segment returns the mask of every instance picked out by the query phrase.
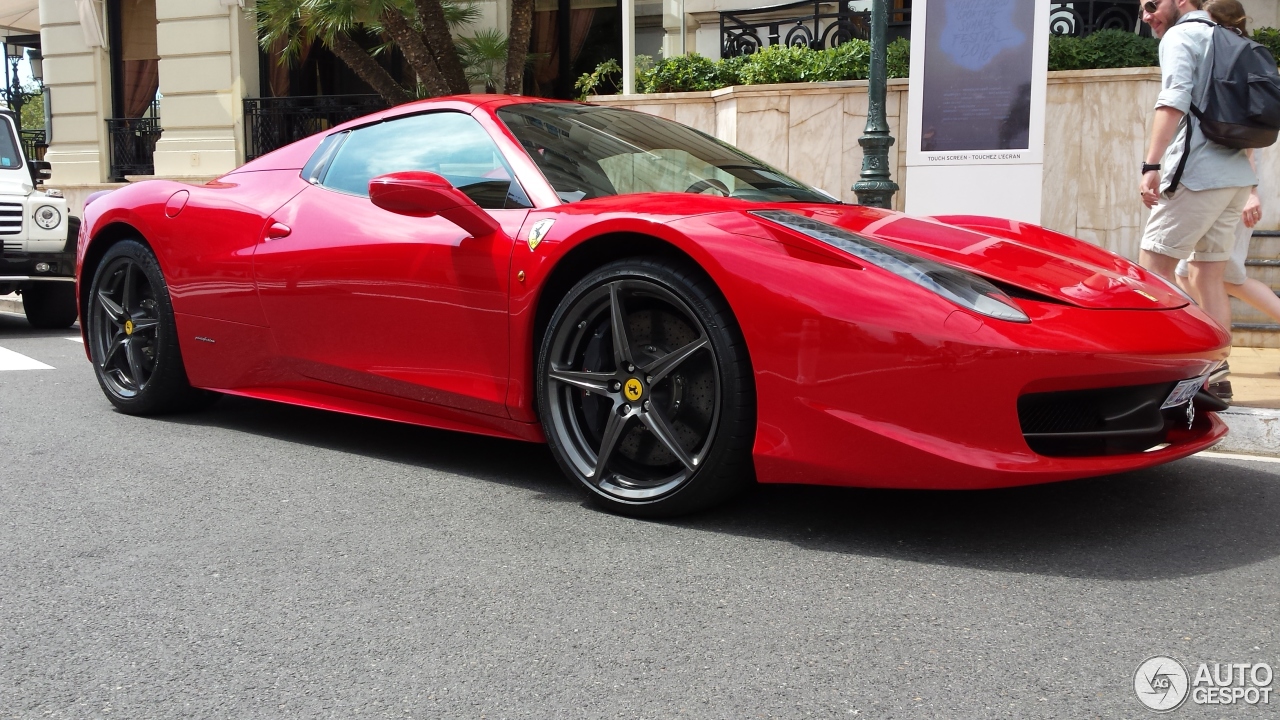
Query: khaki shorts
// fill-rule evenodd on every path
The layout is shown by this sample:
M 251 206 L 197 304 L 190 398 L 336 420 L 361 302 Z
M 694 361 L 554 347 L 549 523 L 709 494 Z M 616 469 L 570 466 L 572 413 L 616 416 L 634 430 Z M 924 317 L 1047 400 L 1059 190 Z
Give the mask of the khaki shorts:
M 1199 262 L 1215 262 L 1229 260 L 1234 245 L 1236 229 L 1241 222 L 1241 213 L 1250 193 L 1251 187 L 1224 188 L 1196 191 L 1181 187 L 1170 197 L 1163 194 L 1150 215 L 1141 244 L 1141 249 L 1157 254 Z
M 1245 263 L 1248 256 L 1253 229 L 1241 222 L 1237 228 L 1234 247 L 1224 269 L 1224 282 L 1233 285 L 1243 285 L 1247 277 Z M 1176 274 L 1180 277 L 1189 277 L 1188 260 L 1180 260 L 1176 268 Z

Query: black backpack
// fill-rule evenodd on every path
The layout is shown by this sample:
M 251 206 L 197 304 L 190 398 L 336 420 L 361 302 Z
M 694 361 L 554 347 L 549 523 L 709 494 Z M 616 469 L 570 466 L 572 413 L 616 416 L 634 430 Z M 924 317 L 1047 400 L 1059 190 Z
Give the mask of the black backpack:
M 1280 136 L 1280 76 L 1275 58 L 1268 49 L 1228 28 L 1201 18 L 1188 19 L 1214 28 L 1211 50 L 1212 65 L 1203 107 L 1191 106 L 1191 113 L 1200 123 L 1201 131 L 1208 140 L 1230 148 L 1241 149 L 1270 147 Z M 1191 149 L 1192 131 L 1188 126 L 1186 146 L 1169 192 L 1177 188 Z

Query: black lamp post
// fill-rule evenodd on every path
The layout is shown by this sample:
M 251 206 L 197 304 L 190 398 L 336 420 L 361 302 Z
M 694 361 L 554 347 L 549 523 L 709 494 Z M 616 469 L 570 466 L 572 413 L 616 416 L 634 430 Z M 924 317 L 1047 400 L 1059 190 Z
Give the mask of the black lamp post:
M 857 195 L 859 204 L 886 209 L 891 207 L 893 196 L 900 187 L 891 180 L 889 168 L 889 151 L 895 140 L 890 134 L 886 116 L 887 72 L 886 32 L 888 21 L 888 8 L 885 0 L 873 0 L 871 11 L 871 55 L 869 77 L 867 126 L 858 143 L 863 147 L 864 157 L 861 178 L 852 188 Z
M 18 129 L 21 130 L 21 107 L 34 95 L 22 88 L 18 69 L 20 61 L 26 54 L 26 48 L 10 42 L 5 44 L 5 53 L 9 66 L 9 71 L 6 75 L 6 83 L 4 91 L 4 100 L 9 109 L 13 111 Z

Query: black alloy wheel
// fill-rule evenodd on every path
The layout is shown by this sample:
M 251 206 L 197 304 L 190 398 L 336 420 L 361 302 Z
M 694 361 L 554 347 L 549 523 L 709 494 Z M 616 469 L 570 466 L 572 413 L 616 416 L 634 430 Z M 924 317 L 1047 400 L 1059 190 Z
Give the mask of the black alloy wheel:
M 701 274 L 659 259 L 630 260 L 608 264 L 578 284 L 560 303 L 544 338 L 538 366 L 539 409 L 548 443 L 563 469 L 605 507 L 630 515 L 654 517 L 686 513 L 720 502 L 752 482 L 750 451 L 754 433 L 754 394 L 745 344 L 730 311 L 711 281 Z
M 153 414 L 190 409 L 206 404 L 213 396 L 209 393 L 193 389 L 188 382 L 179 349 L 171 304 L 159 266 L 150 250 L 137 241 L 127 240 L 111 246 L 98 267 L 86 302 L 87 332 L 91 357 L 99 383 L 110 401 L 121 411 L 132 414 Z

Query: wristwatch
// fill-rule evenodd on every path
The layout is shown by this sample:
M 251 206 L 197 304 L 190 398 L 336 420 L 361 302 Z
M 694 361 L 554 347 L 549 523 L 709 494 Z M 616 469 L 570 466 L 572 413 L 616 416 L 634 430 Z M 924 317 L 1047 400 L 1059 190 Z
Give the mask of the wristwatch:
M 1142 174 L 1144 175 L 1149 172 L 1153 171 L 1157 171 L 1161 170 L 1161 164 L 1157 163 L 1155 164 L 1145 163 L 1145 161 L 1142 165 Z

